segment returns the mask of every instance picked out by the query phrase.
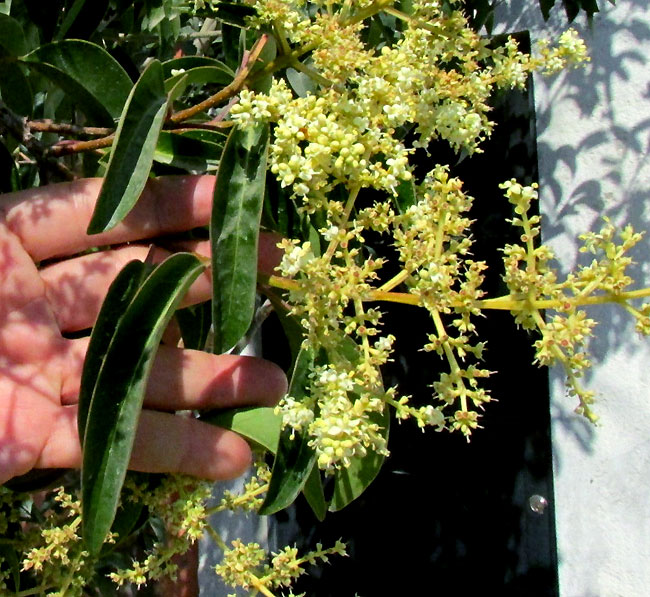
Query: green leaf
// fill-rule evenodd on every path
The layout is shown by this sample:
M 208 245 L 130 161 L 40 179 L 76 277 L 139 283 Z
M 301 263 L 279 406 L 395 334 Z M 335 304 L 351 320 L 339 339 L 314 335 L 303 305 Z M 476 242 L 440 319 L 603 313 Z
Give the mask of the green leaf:
M 187 72 L 196 68 L 203 67 L 211 67 L 229 76 L 228 83 L 234 78 L 235 74 L 233 70 L 229 68 L 226 64 L 214 58 L 203 56 L 182 56 L 184 57 L 175 58 L 162 62 L 164 77 L 166 79 L 173 77 L 172 70 L 183 70 Z
M 245 334 L 252 320 L 254 312 L 257 275 L 258 237 L 264 192 L 269 131 L 268 124 L 263 123 L 244 128 L 235 127 L 228 138 L 219 167 L 215 188 L 210 232 L 212 249 L 214 353 L 223 353 L 232 348 Z
M 228 24 L 243 28 L 247 26 L 246 18 L 256 15 L 256 11 L 254 7 L 239 3 L 231 2 L 217 2 L 212 4 L 207 11 L 197 11 L 197 14 L 212 18 L 216 18 Z
M 43 45 L 27 55 L 24 59 L 29 67 L 39 72 L 50 79 L 76 101 L 82 111 L 95 123 L 111 126 L 120 115 L 132 87 L 132 83 L 126 72 L 112 56 L 98 45 L 83 40 L 64 40 Z
M 7 61 L 3 60 L 3 51 L 0 47 L 0 93 L 2 99 L 9 108 L 21 116 L 30 117 L 32 112 L 33 96 L 31 87 L 25 75 L 16 61 Z
M 116 330 L 149 270 L 141 261 L 132 261 L 121 270 L 112 283 L 109 291 L 103 303 L 95 325 L 92 331 L 89 347 L 85 358 L 80 387 L 77 418 L 79 439 L 83 448 L 90 402 L 97 380 Z
M 142 283 L 136 293 L 132 292 L 132 282 L 143 278 L 148 266 L 138 262 L 127 264 L 128 273 L 110 288 L 98 318 L 99 333 L 92 335 L 88 350 L 90 363 L 88 372 L 83 368 L 79 427 L 83 430 L 82 497 L 83 540 L 86 549 L 92 557 L 98 554 L 115 517 L 120 495 L 131 453 L 148 378 L 161 337 L 183 295 L 204 268 L 199 259 L 189 253 L 179 253 L 170 257 L 157 267 Z M 125 286 L 132 297 L 122 316 L 115 317 L 116 311 L 125 304 L 121 294 Z M 111 338 L 108 342 L 105 333 L 112 322 L 116 324 Z
M 268 491 L 264 502 L 258 511 L 260 515 L 270 515 L 289 506 L 297 497 L 303 488 L 316 463 L 316 454 L 313 448 L 309 446 L 309 435 L 305 433 L 299 433 L 286 426 L 282 431 L 274 463 Z M 313 367 L 314 357 L 312 350 L 303 348 L 297 358 L 292 377 L 288 394 L 296 400 L 300 400 L 306 396 L 309 388 L 309 373 Z
M 111 229 L 126 217 L 137 201 L 146 183 L 151 167 L 159 135 L 164 121 L 167 105 L 167 96 L 165 92 L 161 63 L 154 59 L 144 71 L 130 93 L 117 129 L 106 174 L 87 233 L 96 234 Z
M 325 519 L 328 506 L 324 493 L 323 485 L 318 467 L 314 465 L 303 489 L 303 494 L 319 522 Z
M 303 339 L 304 330 L 295 317 L 289 314 L 286 304 L 274 293 L 270 293 L 268 297 L 277 315 L 286 337 L 289 344 L 291 355 L 292 367 L 295 367 L 295 363 L 300 353 Z
M 232 71 L 224 65 L 222 67 L 212 66 L 199 66 L 185 70 L 170 76 L 165 82 L 165 88 L 168 92 L 181 78 L 186 77 L 186 85 L 194 84 L 198 85 L 213 84 L 223 86 L 228 85 L 233 79 Z
M 197 305 L 193 305 L 176 311 L 176 319 L 180 328 L 184 347 L 188 349 L 200 350 L 204 350 L 208 339 L 211 328 L 211 303 L 207 301 Z
M 212 141 L 198 139 L 187 133 L 177 133 L 165 131 L 161 131 L 158 140 L 153 158 L 157 162 L 189 170 L 215 170 L 218 166 L 223 150 L 224 135 L 218 133 L 211 133 Z M 205 134 L 203 138 L 209 138 Z
M 13 18 L 4 14 L 0 14 L 0 45 L 10 56 L 22 56 L 26 51 L 26 43 L 24 33 L 21 24 Z
M 342 509 L 355 499 L 360 496 L 376 477 L 382 467 L 385 457 L 369 449 L 365 456 L 352 460 L 349 467 L 338 470 L 335 475 L 334 493 L 329 507 L 329 511 L 338 511 Z M 387 441 L 390 421 L 389 409 L 385 406 L 383 414 L 372 413 L 369 417 L 372 422 L 378 424 L 383 430 L 383 434 Z
M 111 0 L 75 0 L 72 8 L 66 13 L 66 17 L 55 35 L 55 39 L 71 38 L 80 39 L 89 39 L 95 32 L 105 15 Z
M 242 408 L 214 411 L 201 415 L 201 420 L 225 429 L 231 430 L 273 453 L 276 453 L 281 430 L 281 416 L 276 414 L 273 408 L 265 407 L 248 407 Z
M 399 213 L 403 215 L 409 208 L 417 202 L 414 180 L 408 181 L 401 181 L 397 188 L 397 196 L 393 196 L 393 200 Z
M 555 4 L 555 0 L 539 0 L 540 9 L 541 9 L 543 17 L 545 21 L 549 19 L 550 15 L 550 10 Z
M 56 39 L 63 39 L 70 28 L 79 15 L 87 0 L 74 0 L 73 4 L 66 10 L 63 21 L 56 35 Z
M 305 73 L 289 67 L 286 71 L 286 76 L 289 83 L 298 96 L 303 97 L 307 96 L 309 94 L 314 94 L 317 90 L 318 86 L 314 80 Z

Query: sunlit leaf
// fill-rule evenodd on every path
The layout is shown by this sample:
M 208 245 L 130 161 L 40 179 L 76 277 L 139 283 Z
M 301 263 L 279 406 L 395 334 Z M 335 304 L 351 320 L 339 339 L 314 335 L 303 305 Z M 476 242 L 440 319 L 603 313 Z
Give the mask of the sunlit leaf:
M 303 488 L 316 462 L 316 454 L 314 450 L 309 444 L 310 437 L 305 433 L 299 433 L 288 427 L 282 430 L 276 455 L 274 461 L 271 479 L 265 500 L 259 510 L 260 515 L 269 515 L 287 507 L 294 501 Z M 314 357 L 313 352 L 308 349 L 302 349 L 296 361 L 288 393 L 293 398 L 298 401 L 306 396 L 309 386 L 309 373 L 313 365 Z
M 219 167 L 214 193 L 211 227 L 211 237 L 213 273 L 213 301 L 214 353 L 228 352 L 245 334 L 254 315 L 259 229 L 264 194 L 269 126 L 264 123 L 249 127 L 233 129 L 227 141 Z
M 82 111 L 96 124 L 112 126 L 119 117 L 132 87 L 130 78 L 118 62 L 103 48 L 90 42 L 79 40 L 64 40 L 43 45 L 24 57 L 27 65 L 50 79 L 76 101 Z
M 98 554 L 115 517 L 120 495 L 131 453 L 148 378 L 161 337 L 179 302 L 191 284 L 204 268 L 199 259 L 189 253 L 177 253 L 155 268 L 143 281 L 149 266 L 139 262 L 132 262 L 126 266 L 127 272 L 110 288 L 98 318 L 98 333 L 92 335 L 88 349 L 89 369 L 83 371 L 79 413 L 79 426 L 83 431 L 82 496 L 84 548 L 92 555 Z M 120 317 L 117 312 L 124 306 L 123 294 L 125 288 L 131 299 Z M 113 334 L 107 339 L 107 332 L 112 326 Z M 140 285 L 133 293 L 134 284 Z
M 176 75 L 171 71 L 178 71 L 182 70 L 186 72 L 201 67 L 211 67 L 216 71 L 221 71 L 224 75 L 228 75 L 230 79 L 234 78 L 235 74 L 226 64 L 214 58 L 203 56 L 184 56 L 172 59 L 162 62 L 164 76 L 166 80 Z
M 213 411 L 202 415 L 201 420 L 225 429 L 231 430 L 241 435 L 255 444 L 264 448 L 273 453 L 277 451 L 281 428 L 281 416 L 275 413 L 273 408 L 265 407 L 250 407 L 244 408 Z
M 220 66 L 198 66 L 184 70 L 166 78 L 165 85 L 167 91 L 183 77 L 186 77 L 186 85 L 194 84 L 195 85 L 205 85 L 209 84 L 221 86 L 228 85 L 232 80 L 234 75 L 226 65 Z
M 219 163 L 223 150 L 225 136 L 218 133 L 212 135 L 212 140 L 206 141 L 184 133 L 177 133 L 166 131 L 161 131 L 158 140 L 153 158 L 157 162 L 185 169 L 198 171 L 215 170 Z
M 132 90 L 127 101 L 116 133 L 106 174 L 87 233 L 94 234 L 111 229 L 125 217 L 137 202 L 149 176 L 158 139 L 164 121 L 167 105 L 167 96 L 165 92 L 161 63 L 155 60 L 149 64 Z

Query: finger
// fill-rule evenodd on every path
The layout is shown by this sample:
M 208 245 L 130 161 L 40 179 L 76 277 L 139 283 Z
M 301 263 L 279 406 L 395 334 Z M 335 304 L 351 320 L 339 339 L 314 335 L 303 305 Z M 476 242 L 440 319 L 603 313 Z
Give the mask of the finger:
M 19 237 L 27 251 L 36 262 L 49 258 L 74 254 L 92 247 L 126 242 L 186 230 L 209 223 L 215 178 L 211 176 L 172 176 L 155 179 L 150 179 L 136 205 L 123 222 L 108 232 L 90 236 L 86 233 L 102 183 L 104 179 L 85 179 L 68 183 L 55 184 L 14 193 L 5 199 L 2 208 L 8 228 Z
M 132 245 L 62 261 L 44 268 L 39 272 L 45 284 L 46 296 L 53 311 L 60 330 L 66 332 L 81 330 L 92 327 L 95 322 L 109 287 L 119 272 L 129 261 L 136 260 L 143 261 L 149 256 L 150 248 L 145 246 Z M 181 307 L 207 300 L 211 297 L 212 284 L 210 272 L 206 271 L 199 276 L 183 299 Z M 169 256 L 169 252 L 163 249 L 153 248 L 151 258 L 154 263 L 159 263 Z
M 280 264 L 284 251 L 276 245 L 283 239 L 278 233 L 262 231 L 259 236 L 258 255 L 258 271 L 270 276 L 275 273 L 275 268 Z M 206 256 L 210 255 L 210 241 L 177 241 L 164 246 L 172 249 L 185 251 L 196 252 Z
M 161 345 L 157 353 L 146 390 L 145 405 L 150 408 L 165 410 L 184 410 L 234 407 L 252 405 L 271 406 L 277 403 L 287 390 L 287 379 L 282 369 L 273 363 L 260 358 L 232 355 L 219 355 Z M 70 341 L 70 348 L 66 363 L 66 374 L 61 392 L 62 404 L 74 404 L 78 399 L 82 366 L 88 339 Z
M 189 417 L 182 417 L 171 414 L 151 411 L 143 411 L 130 464 L 130 469 L 146 472 L 155 472 L 180 473 L 213 480 L 223 480 L 235 478 L 245 472 L 252 460 L 250 449 L 246 441 L 233 432 L 216 427 Z
M 94 324 L 109 287 L 120 270 L 130 261 L 135 259 L 143 261 L 149 256 L 150 247 L 138 245 L 131 245 L 107 251 L 94 253 L 56 263 L 41 269 L 40 274 L 45 284 L 46 294 L 61 331 L 68 332 L 89 328 Z M 277 248 L 278 236 L 274 234 L 261 233 L 259 243 L 258 269 L 264 273 L 271 274 L 281 258 L 281 250 Z M 211 271 L 207 270 L 194 283 L 183 299 L 181 307 L 187 306 L 208 300 L 212 293 Z M 184 243 L 175 243 L 173 248 L 197 253 L 207 257 L 210 255 L 210 241 L 193 241 Z M 170 255 L 169 251 L 155 247 L 151 256 L 154 263 L 159 263 Z
M 224 480 L 233 478 L 243 473 L 251 462 L 250 449 L 245 441 L 235 433 L 215 427 L 192 418 L 144 410 L 141 414 L 129 468 L 137 471 L 160 473 L 180 473 L 213 480 Z M 77 407 L 67 407 L 62 409 L 51 434 L 34 464 L 34 468 L 79 468 L 81 464 L 81 451 L 77 434 Z

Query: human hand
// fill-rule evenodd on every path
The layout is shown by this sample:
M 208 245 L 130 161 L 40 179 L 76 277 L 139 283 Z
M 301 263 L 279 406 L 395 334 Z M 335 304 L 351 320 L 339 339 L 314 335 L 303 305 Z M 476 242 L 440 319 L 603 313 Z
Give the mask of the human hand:
M 85 234 L 101 184 L 101 179 L 87 179 L 0 196 L 0 484 L 36 468 L 67 468 L 80 466 L 81 454 L 76 421 L 80 380 L 88 338 L 66 339 L 62 334 L 92 327 L 110 283 L 128 261 L 147 258 L 148 245 L 124 245 L 103 251 L 57 261 L 40 269 L 34 263 L 75 254 L 95 246 L 114 245 L 190 229 L 209 222 L 214 176 L 178 176 L 151 180 L 135 208 L 123 222 L 108 232 L 90 237 Z M 149 381 L 129 468 L 149 472 L 178 472 L 216 480 L 235 477 L 244 471 L 251 460 L 248 444 L 236 434 L 172 412 L 178 410 L 274 404 L 286 391 L 286 379 L 282 370 L 270 362 L 250 357 L 211 354 L 161 345 Z M 185 298 L 184 305 L 208 300 L 212 288 L 208 272 L 196 281 Z M 272 238 L 260 237 L 260 268 L 270 272 L 277 254 Z M 210 251 L 207 241 L 185 247 L 205 255 Z M 157 258 L 162 259 L 166 252 L 156 248 Z

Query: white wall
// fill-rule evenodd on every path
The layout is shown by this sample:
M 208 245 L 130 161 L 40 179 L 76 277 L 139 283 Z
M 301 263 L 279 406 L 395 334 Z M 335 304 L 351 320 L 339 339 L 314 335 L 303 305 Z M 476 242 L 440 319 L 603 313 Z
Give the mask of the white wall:
M 561 597 L 632 597 L 650 595 L 650 340 L 636 335 L 633 322 L 622 310 L 611 307 L 590 311 L 603 322 L 592 345 L 594 366 L 585 383 L 597 392 L 596 412 L 601 416 L 599 427 L 593 427 L 572 413 L 574 400 L 566 396 L 560 372 L 553 372 L 551 385 L 555 500 Z M 565 270 L 580 259 L 575 238 L 583 231 L 597 229 L 604 214 L 618 224 L 630 221 L 637 229 L 650 231 L 650 30 L 650 5 L 648 0 L 617 0 L 616 7 L 599 0 L 604 10 L 595 16 L 591 29 L 582 16 L 574 24 L 590 46 L 592 61 L 586 68 L 550 78 L 535 77 L 535 92 L 544 241 L 554 246 Z M 497 19 L 499 32 L 529 29 L 533 38 L 557 36 L 567 26 L 563 10 L 557 6 L 549 23 L 543 22 L 535 0 L 506 0 Z M 634 254 L 639 264 L 631 270 L 641 284 L 650 286 L 650 234 Z

